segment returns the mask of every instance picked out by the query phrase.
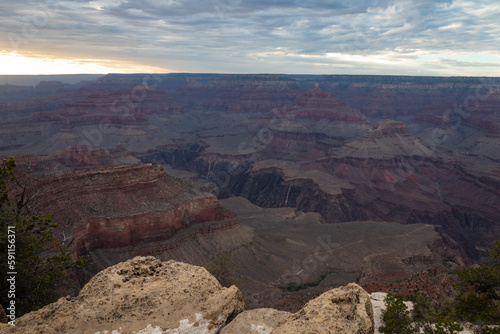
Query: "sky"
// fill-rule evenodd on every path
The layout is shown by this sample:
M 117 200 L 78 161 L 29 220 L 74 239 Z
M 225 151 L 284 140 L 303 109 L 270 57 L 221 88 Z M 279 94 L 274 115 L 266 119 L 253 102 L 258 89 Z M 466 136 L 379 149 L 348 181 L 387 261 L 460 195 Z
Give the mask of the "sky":
M 24 0 L 20 1 L 3 1 L 0 5 L 0 74 L 129 73 L 203 72 L 208 73 L 354 74 L 461 76 L 500 76 L 500 2 L 496 0 L 473 1 L 463 0 L 352 0 L 265 0 L 95 0 Z

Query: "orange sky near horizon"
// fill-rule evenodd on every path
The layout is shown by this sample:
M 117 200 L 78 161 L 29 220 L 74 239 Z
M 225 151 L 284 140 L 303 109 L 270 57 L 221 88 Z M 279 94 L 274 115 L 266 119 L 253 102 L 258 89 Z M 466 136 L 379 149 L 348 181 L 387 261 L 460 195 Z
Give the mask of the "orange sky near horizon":
M 5 53 L 0 52 L 0 75 L 42 75 L 65 74 L 96 74 L 119 73 L 162 73 L 171 72 L 170 70 L 156 66 L 146 66 L 132 63 L 128 63 L 124 61 L 118 61 L 98 59 L 64 59 L 60 58 L 56 59 L 31 57 L 24 56 L 16 53 Z

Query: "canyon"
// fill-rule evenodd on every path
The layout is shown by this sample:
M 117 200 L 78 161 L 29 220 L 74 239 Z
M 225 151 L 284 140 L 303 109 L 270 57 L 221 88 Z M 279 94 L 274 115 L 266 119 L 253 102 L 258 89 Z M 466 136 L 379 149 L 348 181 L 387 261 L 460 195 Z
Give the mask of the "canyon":
M 229 253 L 234 260 L 244 299 L 251 308 L 268 307 L 296 313 L 307 301 L 328 289 L 356 281 L 370 292 L 398 287 L 408 292 L 418 289 L 436 294 L 433 278 L 484 260 L 485 249 L 500 236 L 500 136 L 500 79 L 493 78 L 312 75 L 176 74 L 111 74 L 76 84 L 47 82 L 32 86 L 0 85 L 0 156 L 15 156 L 21 170 L 26 170 L 32 210 L 49 213 L 59 226 L 57 233 L 66 242 L 72 241 L 73 252 L 89 259 L 79 277 L 81 286 L 103 269 L 139 255 L 152 255 L 164 261 L 172 259 L 202 266 L 211 261 L 214 255 Z M 287 287 L 314 281 L 326 274 L 319 284 L 299 291 L 287 291 Z M 429 284 L 416 283 L 419 275 L 425 276 Z

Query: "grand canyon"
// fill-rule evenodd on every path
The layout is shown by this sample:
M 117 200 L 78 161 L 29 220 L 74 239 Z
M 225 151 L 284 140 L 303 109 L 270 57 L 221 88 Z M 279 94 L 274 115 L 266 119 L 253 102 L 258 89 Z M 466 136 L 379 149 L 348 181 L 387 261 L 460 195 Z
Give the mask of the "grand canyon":
M 71 242 L 73 253 L 88 260 L 78 275 L 80 288 L 101 270 L 138 256 L 154 256 L 163 261 L 173 260 L 203 266 L 218 254 L 231 254 L 245 302 L 249 308 L 270 307 L 289 312 L 299 311 L 307 301 L 329 289 L 355 282 L 369 292 L 395 290 L 403 294 L 424 290 L 436 298 L 446 291 L 447 273 L 483 262 L 489 245 L 500 236 L 500 78 L 472 77 L 412 77 L 408 76 L 229 74 L 110 74 L 71 84 L 54 80 L 37 82 L 32 85 L 0 84 L 0 157 L 15 157 L 34 212 L 48 213 L 59 226 L 56 232 L 63 242 Z M 321 279 L 318 285 L 294 291 L 288 287 Z

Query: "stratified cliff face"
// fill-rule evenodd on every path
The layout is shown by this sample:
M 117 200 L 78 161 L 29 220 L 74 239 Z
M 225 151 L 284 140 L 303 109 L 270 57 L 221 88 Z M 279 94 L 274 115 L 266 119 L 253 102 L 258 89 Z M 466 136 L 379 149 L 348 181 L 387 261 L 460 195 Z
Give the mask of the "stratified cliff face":
M 316 135 L 322 133 L 330 137 L 339 138 L 348 138 L 355 137 L 362 134 L 369 128 L 369 124 L 365 116 L 356 109 L 351 108 L 344 102 L 339 99 L 333 93 L 323 90 L 317 86 L 305 92 L 296 99 L 291 107 L 280 108 L 273 111 L 276 116 L 276 121 L 272 123 L 272 128 L 280 132 L 301 133 L 305 133 L 311 135 Z
M 188 240 L 198 234 L 213 234 L 217 232 L 238 227 L 238 220 L 235 213 L 221 206 L 215 197 L 197 190 L 184 180 L 174 178 L 165 173 L 162 167 L 141 164 L 133 165 L 100 167 L 38 177 L 37 181 L 27 190 L 35 195 L 29 203 L 42 212 L 51 214 L 53 221 L 60 225 L 60 231 L 65 239 L 73 239 L 76 254 L 90 254 L 93 261 L 89 262 L 88 269 L 93 273 L 104 268 L 107 262 L 116 263 L 119 259 L 115 257 L 120 253 L 120 259 L 142 254 L 158 254 L 181 246 L 184 239 Z M 106 253 L 105 260 L 93 256 L 97 252 Z
M 329 223 L 364 220 L 366 215 L 362 207 L 354 207 L 343 195 L 339 184 L 332 188 L 327 182 L 335 182 L 334 178 L 329 180 L 326 173 L 306 174 L 294 173 L 291 169 L 297 166 L 283 167 L 277 166 L 273 168 L 271 160 L 256 166 L 242 175 L 234 184 L 231 189 L 234 195 L 245 197 L 253 203 L 262 207 L 274 208 L 281 207 L 292 207 L 305 212 L 318 212 Z
M 421 140 L 411 135 L 406 123 L 385 119 L 387 120 L 377 122 L 372 128 L 368 130 L 361 136 L 346 143 L 345 145 L 334 150 L 332 156 L 357 158 L 364 159 L 375 159 L 414 156 L 432 156 L 436 154 L 430 150 L 423 144 Z
M 316 86 L 297 97 L 292 106 L 287 106 L 283 108 L 277 108 L 273 110 L 274 117 L 267 124 L 267 131 L 256 136 L 256 141 L 265 142 L 265 146 L 259 143 L 255 145 L 259 150 L 258 156 L 296 161 L 310 160 L 329 155 L 332 148 L 336 146 L 340 146 L 347 141 L 363 135 L 371 126 L 366 117 L 356 109 L 351 108 L 344 102 L 339 99 L 331 92 L 326 91 Z
M 404 224 L 411 223 L 429 223 L 442 226 L 447 233 L 458 240 L 474 255 L 474 244 L 489 244 L 499 234 L 499 227 L 494 217 L 499 217 L 500 213 L 497 204 L 500 200 L 500 193 L 493 180 L 468 173 L 455 164 L 446 164 L 439 160 L 430 158 L 424 159 L 400 158 L 386 159 L 330 158 L 320 161 L 320 168 L 354 185 L 351 189 L 342 192 L 352 206 L 363 209 L 368 219 L 399 222 Z
M 426 77 L 359 75 L 355 76 L 343 75 L 332 75 L 314 79 L 307 78 L 304 83 L 308 82 L 310 86 L 318 82 L 323 89 L 333 92 L 350 106 L 358 109 L 368 117 L 381 118 L 397 118 L 403 116 L 414 115 L 425 109 L 430 105 L 437 104 L 452 108 L 454 104 L 461 103 L 468 95 L 475 96 L 475 90 L 495 82 L 495 79 L 489 78 L 459 77 Z M 442 113 L 444 109 L 437 112 Z
M 147 115 L 154 113 L 172 112 L 182 110 L 182 106 L 176 105 L 172 97 L 168 95 L 162 90 L 150 89 L 145 86 L 138 86 L 137 92 L 130 90 L 114 91 L 107 94 L 97 93 L 89 95 L 86 99 L 65 105 L 55 112 L 41 112 L 33 115 L 33 120 L 37 122 L 59 122 L 72 129 L 80 126 L 100 124 L 104 122 L 109 126 L 138 125 L 147 121 Z
M 111 149 L 120 144 L 125 145 L 128 149 L 139 150 L 157 145 L 167 136 L 149 122 L 150 115 L 165 114 L 182 112 L 183 106 L 175 102 L 173 98 L 163 90 L 151 88 L 144 83 L 127 90 L 117 90 L 105 93 L 101 92 L 94 93 L 86 89 L 82 89 L 74 93 L 62 94 L 12 103 L 0 104 L 0 114 L 5 115 L 0 122 L 0 149 L 27 153 L 48 154 L 77 145 L 84 145 Z M 18 137 L 16 133 L 24 133 Z
M 365 122 L 366 118 L 357 110 L 351 108 L 344 102 L 339 99 L 332 93 L 323 90 L 318 86 L 313 89 L 307 91 L 297 98 L 292 106 L 291 111 L 300 117 L 316 119 L 326 119 L 338 121 Z
M 281 75 L 227 75 L 222 78 L 205 82 L 200 82 L 196 80 L 191 81 L 187 86 L 181 89 L 175 94 L 178 99 L 186 104 L 196 108 L 202 108 L 207 111 L 212 110 L 240 112 L 253 112 L 258 111 L 267 112 L 274 108 L 289 105 L 299 93 L 299 87 L 296 81 L 285 76 Z
M 139 163 L 139 160 L 131 156 L 129 152 L 124 147 L 119 145 L 115 148 L 110 150 L 103 148 L 92 149 L 84 145 L 76 145 L 62 150 L 53 152 L 47 156 L 31 155 L 16 156 L 16 163 L 20 170 L 28 170 L 32 173 L 36 174 L 47 173 L 53 173 L 88 167 L 107 166 L 131 164 Z

